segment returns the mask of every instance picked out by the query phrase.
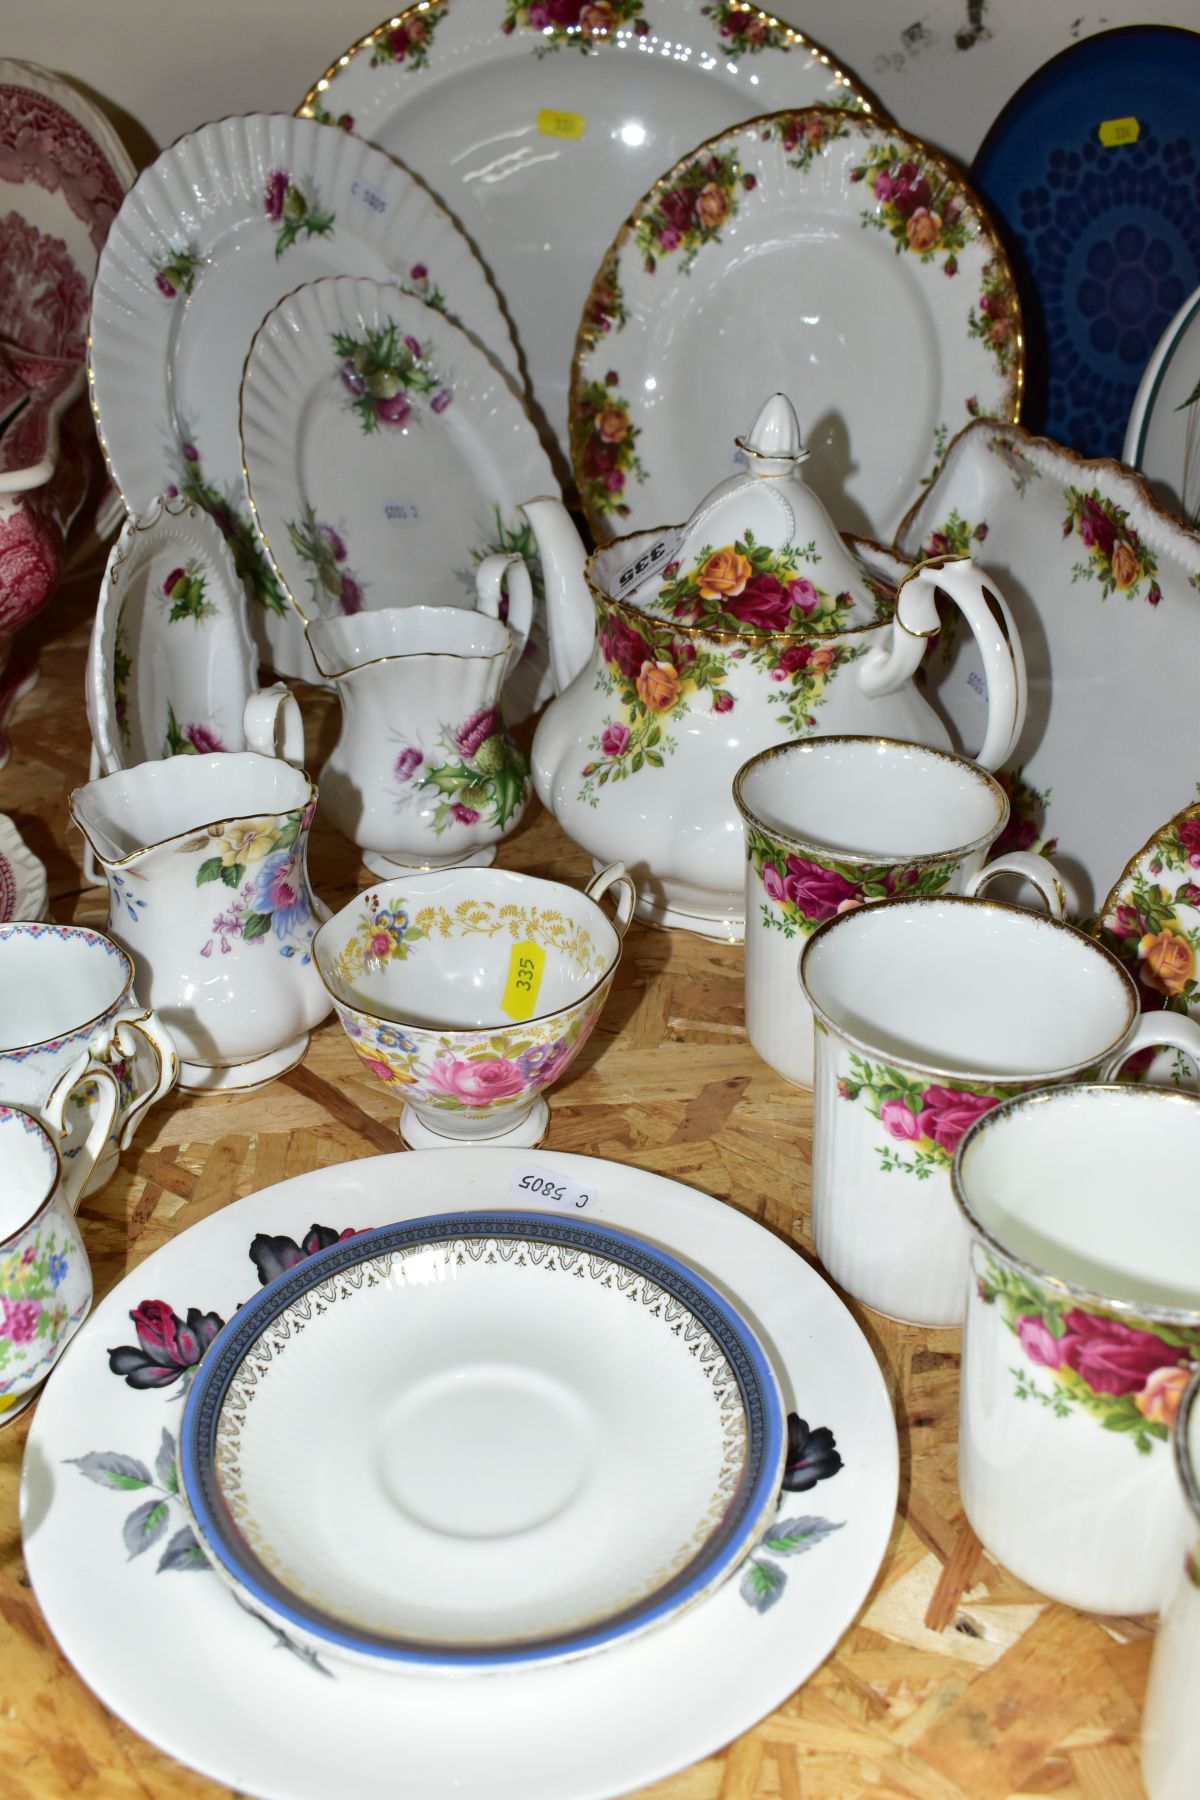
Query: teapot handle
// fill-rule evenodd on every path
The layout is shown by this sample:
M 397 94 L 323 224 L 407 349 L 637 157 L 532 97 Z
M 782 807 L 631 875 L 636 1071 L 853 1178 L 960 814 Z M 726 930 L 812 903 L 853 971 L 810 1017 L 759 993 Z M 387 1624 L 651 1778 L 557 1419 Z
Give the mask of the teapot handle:
M 633 878 L 627 873 L 624 863 L 617 862 L 600 869 L 585 889 L 586 896 L 598 904 L 605 893 L 612 888 L 620 890 L 612 923 L 619 936 L 623 937 L 635 910 L 637 895 Z
M 527 566 L 521 556 L 511 553 L 495 553 L 483 559 L 476 572 L 477 609 L 490 617 L 499 620 L 504 587 L 507 586 L 508 610 L 505 622 L 513 640 L 506 667 L 506 677 L 511 672 L 523 654 L 532 624 L 533 610 L 532 584 Z
M 916 566 L 900 585 L 890 646 L 874 648 L 862 661 L 860 679 L 861 691 L 872 697 L 893 692 L 916 672 L 928 640 L 940 630 L 935 594 L 940 587 L 963 613 L 979 648 L 987 690 L 988 717 L 984 740 L 973 759 L 986 770 L 998 769 L 1010 756 L 1024 727 L 1027 699 L 1026 668 L 1018 634 L 1009 606 L 971 559 L 950 556 L 930 559 Z

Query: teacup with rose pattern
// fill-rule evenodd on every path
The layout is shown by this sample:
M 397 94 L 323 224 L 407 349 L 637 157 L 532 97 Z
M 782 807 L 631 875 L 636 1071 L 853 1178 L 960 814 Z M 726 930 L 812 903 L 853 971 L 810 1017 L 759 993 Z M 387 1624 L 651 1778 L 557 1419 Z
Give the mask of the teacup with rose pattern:
M 543 1139 L 549 1118 L 544 1091 L 568 1069 L 592 1033 L 608 996 L 637 894 L 622 864 L 614 864 L 595 877 L 584 894 L 563 884 L 508 871 L 461 868 L 403 877 L 366 890 L 321 927 L 313 943 L 315 963 L 353 1048 L 371 1073 L 403 1096 L 400 1135 L 413 1148 L 473 1143 L 535 1145 Z M 612 888 L 618 895 L 612 922 L 598 902 Z

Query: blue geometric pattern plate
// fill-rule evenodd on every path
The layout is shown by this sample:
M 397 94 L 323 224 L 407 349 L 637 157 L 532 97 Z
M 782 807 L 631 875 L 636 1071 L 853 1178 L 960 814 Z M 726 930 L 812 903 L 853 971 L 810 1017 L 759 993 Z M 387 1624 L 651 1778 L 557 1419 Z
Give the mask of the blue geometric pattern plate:
M 1015 263 L 1030 346 L 1024 414 L 1028 425 L 1087 455 L 1120 458 L 1125 428 L 1143 369 L 1164 330 L 1200 277 L 1200 33 L 1164 26 L 1134 26 L 1089 37 L 1049 61 L 1017 91 L 992 125 L 972 166 L 971 179 L 1007 234 Z
M 348 1237 L 279 1276 L 233 1318 L 203 1360 L 185 1405 L 179 1448 L 180 1484 L 201 1548 L 245 1603 L 314 1649 L 393 1668 L 486 1669 L 577 1656 L 666 1621 L 722 1581 L 754 1548 L 774 1515 L 784 1471 L 786 1427 L 780 1390 L 766 1354 L 733 1305 L 680 1261 L 626 1233 L 539 1213 L 433 1216 Z

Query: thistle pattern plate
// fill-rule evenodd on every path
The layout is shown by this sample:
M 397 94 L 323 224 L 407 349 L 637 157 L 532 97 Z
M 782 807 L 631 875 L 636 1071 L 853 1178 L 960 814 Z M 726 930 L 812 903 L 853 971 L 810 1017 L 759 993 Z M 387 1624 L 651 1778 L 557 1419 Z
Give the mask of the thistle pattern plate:
M 253 1608 L 318 1651 L 361 1657 L 384 1667 L 495 1668 L 586 1653 L 665 1621 L 723 1580 L 749 1553 L 776 1511 L 785 1455 L 785 1425 L 778 1387 L 763 1350 L 731 1305 L 681 1264 L 627 1234 L 541 1214 L 436 1216 L 355 1236 L 286 1273 L 245 1306 L 204 1359 L 185 1406 L 179 1456 L 181 1490 L 205 1553 Z M 320 1457 L 311 1455 L 313 1413 L 326 1420 Z
M 537 547 L 517 505 L 526 498 L 558 492 L 550 463 L 521 404 L 499 369 L 451 322 L 395 286 L 345 277 L 307 283 L 283 300 L 264 320 L 250 347 L 241 388 L 241 440 L 248 498 L 279 582 L 303 619 L 418 603 L 474 607 L 476 565 L 493 551 L 518 551 L 534 563 Z M 522 717 L 550 697 L 548 646 L 539 567 L 535 567 L 535 636 L 508 688 L 512 716 Z
M 358 140 L 285 116 L 253 115 L 209 124 L 181 138 L 141 175 L 120 209 L 101 256 L 92 298 L 89 376 L 100 439 L 114 479 L 131 511 L 145 510 L 159 493 L 179 493 L 211 513 L 228 539 L 251 596 L 251 627 L 261 654 L 285 672 L 311 673 L 311 666 L 289 669 L 288 602 L 256 538 L 245 504 L 237 427 L 239 382 L 251 338 L 266 312 L 301 282 L 326 274 L 353 273 L 399 281 L 451 314 L 511 371 L 517 366 L 509 329 L 483 270 L 454 222 L 404 169 Z
M 1133 853 L 1169 814 L 1195 800 L 1200 773 L 1200 714 L 1195 673 L 1200 664 L 1200 538 L 1159 507 L 1142 480 L 1111 460 L 1089 460 L 1024 430 L 981 419 L 959 435 L 936 482 L 904 520 L 897 542 L 911 558 L 943 552 L 974 556 L 993 573 L 1015 616 L 1027 663 L 1029 695 L 1026 723 L 1006 776 L 1014 808 L 1002 847 L 1041 849 L 1052 856 L 1069 889 L 1072 915 L 1091 920 Z M 983 681 L 973 644 L 943 632 L 943 643 L 926 663 L 930 698 L 940 703 L 960 743 L 977 741 Z
M 976 414 L 1016 418 L 1022 387 L 1021 325 L 1007 257 L 972 193 L 950 165 L 900 130 L 859 114 L 816 107 L 757 118 L 708 141 L 660 179 L 640 203 L 600 263 L 580 325 L 570 398 L 571 454 L 583 506 L 600 538 L 687 518 L 697 498 L 734 470 L 734 434 L 743 427 L 747 396 L 796 390 L 796 370 L 803 369 L 801 426 L 812 456 L 811 483 L 842 530 L 890 539 L 918 484 L 931 478 L 950 436 Z
M 819 101 L 871 111 L 869 97 L 829 54 L 775 14 L 713 0 L 419 0 L 352 45 L 310 90 L 298 111 L 336 123 L 402 158 L 457 215 L 509 302 L 536 403 L 565 454 L 567 389 L 574 329 L 597 258 L 615 226 L 660 172 L 708 135 L 771 107 Z
M 197 503 L 178 498 L 158 501 L 147 513 L 129 518 L 107 561 L 89 649 L 86 696 L 93 739 L 103 775 L 169 755 L 244 750 L 243 708 L 256 684 L 257 657 L 250 638 L 244 587 L 222 532 Z
M 325 1168 L 230 1204 L 145 1259 L 93 1312 L 40 1400 L 26 1449 L 21 1510 L 26 1562 L 40 1606 L 61 1645 L 102 1701 L 162 1748 L 219 1781 L 271 1800 L 325 1800 L 336 1791 L 364 1800 L 394 1800 L 399 1766 L 412 1793 L 451 1800 L 597 1800 L 650 1782 L 728 1742 L 790 1694 L 831 1650 L 862 1604 L 883 1556 L 894 1516 L 898 1469 L 896 1430 L 884 1381 L 866 1339 L 826 1282 L 785 1244 L 732 1207 L 637 1168 L 582 1156 L 472 1149 L 404 1153 Z M 737 1577 L 665 1625 L 588 1658 L 442 1681 L 293 1655 L 210 1574 L 182 1513 L 173 1479 L 181 1390 L 223 1321 L 266 1280 L 346 1233 L 436 1211 L 500 1212 L 533 1202 L 640 1234 L 732 1296 L 770 1355 L 792 1413 L 780 1517 Z M 170 1643 L 170 1659 L 146 1648 Z

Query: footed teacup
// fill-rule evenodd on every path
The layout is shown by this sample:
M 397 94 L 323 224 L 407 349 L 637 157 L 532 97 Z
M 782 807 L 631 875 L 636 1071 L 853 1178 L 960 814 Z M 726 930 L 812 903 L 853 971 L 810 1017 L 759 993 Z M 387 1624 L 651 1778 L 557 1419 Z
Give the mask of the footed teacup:
M 606 1002 L 636 899 L 634 884 L 618 862 L 596 876 L 584 893 L 559 883 L 505 871 L 460 868 L 397 879 L 366 890 L 321 927 L 313 943 L 314 960 L 354 1049 L 376 1076 L 404 1096 L 399 1132 L 408 1146 L 424 1148 L 479 1142 L 527 1147 L 542 1142 L 549 1120 L 544 1091 L 567 1070 L 589 1037 Z M 598 902 L 609 887 L 621 890 L 612 923 Z

